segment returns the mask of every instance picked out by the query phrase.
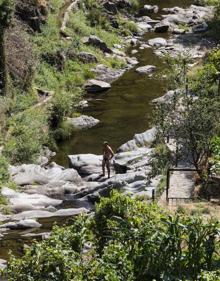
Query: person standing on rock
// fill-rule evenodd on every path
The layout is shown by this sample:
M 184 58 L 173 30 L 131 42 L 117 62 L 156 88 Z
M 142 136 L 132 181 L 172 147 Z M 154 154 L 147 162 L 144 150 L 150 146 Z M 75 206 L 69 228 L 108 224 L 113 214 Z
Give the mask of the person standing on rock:
M 110 177 L 110 160 L 114 157 L 114 153 L 112 149 L 109 145 L 107 141 L 106 140 L 103 144 L 103 154 L 102 169 L 103 173 L 102 176 L 105 176 L 105 167 L 107 168 L 108 176 L 109 179 Z

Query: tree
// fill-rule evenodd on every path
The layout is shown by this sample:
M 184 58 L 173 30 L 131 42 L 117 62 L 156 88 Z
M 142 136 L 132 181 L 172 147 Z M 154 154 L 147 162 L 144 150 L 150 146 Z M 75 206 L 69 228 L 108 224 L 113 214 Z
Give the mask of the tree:
M 6 96 L 8 93 L 8 71 L 7 67 L 6 50 L 5 33 L 7 28 L 10 26 L 14 10 L 14 0 L 0 0 L 0 94 Z
M 219 109 L 220 105 L 220 97 L 217 83 L 217 78 L 220 67 L 219 50 L 214 50 L 208 57 L 205 65 L 196 72 L 198 73 L 191 75 L 187 74 L 189 59 L 179 58 L 167 61 L 170 66 L 168 78 L 172 77 L 171 86 L 179 89 L 174 91 L 168 102 L 164 103 L 158 103 L 154 123 L 156 124 L 158 133 L 157 144 L 161 145 L 166 145 L 166 140 L 172 139 L 175 149 L 172 149 L 172 154 L 167 153 L 163 148 L 163 153 L 155 154 L 155 158 L 152 164 L 154 175 L 159 173 L 170 166 L 181 164 L 185 166 L 193 165 L 200 175 L 207 171 L 208 165 L 208 161 L 212 151 L 212 142 L 213 136 L 218 135 L 219 129 L 220 113 Z

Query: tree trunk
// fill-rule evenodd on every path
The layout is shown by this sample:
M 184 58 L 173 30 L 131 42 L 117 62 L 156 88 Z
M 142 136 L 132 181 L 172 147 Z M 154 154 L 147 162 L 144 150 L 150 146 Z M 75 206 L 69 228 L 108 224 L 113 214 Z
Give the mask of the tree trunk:
M 6 58 L 5 34 L 5 30 L 1 28 L 0 31 L 0 95 L 7 96 L 8 94 L 8 74 Z

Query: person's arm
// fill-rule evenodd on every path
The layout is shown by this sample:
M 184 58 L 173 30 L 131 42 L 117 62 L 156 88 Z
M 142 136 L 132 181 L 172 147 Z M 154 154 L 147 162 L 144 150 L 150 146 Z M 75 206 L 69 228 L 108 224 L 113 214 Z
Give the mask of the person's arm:
M 109 147 L 109 150 L 111 154 L 111 158 L 110 158 L 111 160 L 114 156 L 114 153 L 111 147 Z

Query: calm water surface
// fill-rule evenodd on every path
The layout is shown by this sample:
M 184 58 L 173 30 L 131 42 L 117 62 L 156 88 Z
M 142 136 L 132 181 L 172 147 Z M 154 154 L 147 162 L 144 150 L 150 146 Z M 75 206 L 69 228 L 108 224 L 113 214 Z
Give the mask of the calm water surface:
M 135 69 L 140 66 L 149 65 L 156 65 L 159 72 L 163 67 L 162 60 L 155 55 L 151 49 L 140 50 L 136 56 L 139 62 L 139 64 L 127 72 L 120 78 L 112 84 L 112 88 L 107 92 L 99 94 L 85 95 L 85 99 L 89 99 L 89 107 L 85 109 L 82 113 L 98 119 L 101 121 L 97 126 L 88 130 L 75 132 L 70 139 L 58 144 L 59 150 L 54 160 L 60 165 L 68 166 L 67 155 L 71 154 L 90 153 L 99 154 L 101 150 L 102 142 L 107 139 L 111 144 L 114 150 L 133 137 L 135 133 L 139 133 L 144 131 L 151 127 L 152 112 L 153 108 L 151 102 L 155 98 L 159 97 L 165 93 L 165 87 L 164 82 L 153 78 L 148 78 L 147 76 L 136 73 Z M 142 3 L 158 5 L 160 8 L 177 6 L 184 7 L 188 6 L 193 1 L 187 0 L 146 0 Z M 151 38 L 160 37 L 168 38 L 171 34 L 159 34 L 151 33 L 145 36 L 146 40 Z M 153 17 L 160 18 L 160 12 Z

